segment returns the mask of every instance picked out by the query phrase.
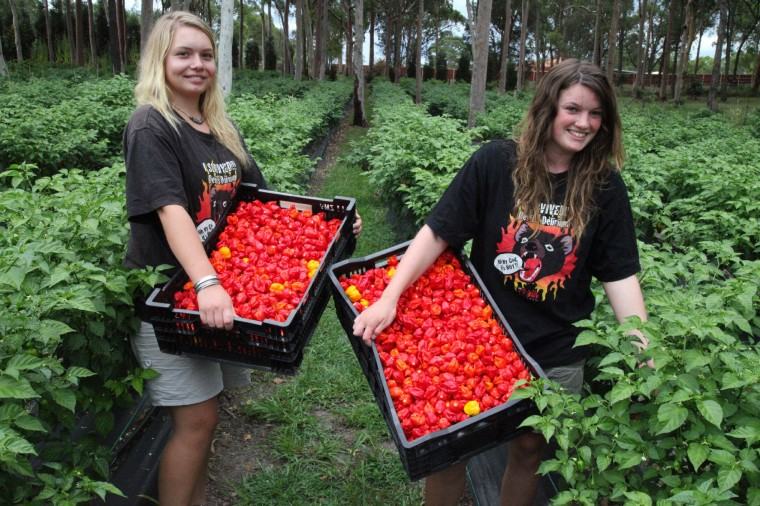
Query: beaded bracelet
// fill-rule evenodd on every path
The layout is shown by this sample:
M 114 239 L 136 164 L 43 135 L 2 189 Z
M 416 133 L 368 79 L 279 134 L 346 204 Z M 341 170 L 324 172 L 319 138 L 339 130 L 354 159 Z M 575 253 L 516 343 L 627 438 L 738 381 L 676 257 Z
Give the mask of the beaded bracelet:
M 196 294 L 205 288 L 216 285 L 221 284 L 216 274 L 212 274 L 204 277 L 198 280 L 194 285 L 194 287 Z

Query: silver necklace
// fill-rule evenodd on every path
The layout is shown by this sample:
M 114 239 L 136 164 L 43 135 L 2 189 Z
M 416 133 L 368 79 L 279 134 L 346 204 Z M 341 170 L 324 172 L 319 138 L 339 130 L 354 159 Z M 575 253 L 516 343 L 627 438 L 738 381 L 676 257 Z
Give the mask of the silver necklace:
M 197 117 L 192 115 L 191 115 L 185 111 L 176 106 L 177 105 L 172 104 L 175 109 L 182 113 L 187 117 L 194 123 L 198 125 L 202 125 L 205 121 L 205 120 L 202 115 Z

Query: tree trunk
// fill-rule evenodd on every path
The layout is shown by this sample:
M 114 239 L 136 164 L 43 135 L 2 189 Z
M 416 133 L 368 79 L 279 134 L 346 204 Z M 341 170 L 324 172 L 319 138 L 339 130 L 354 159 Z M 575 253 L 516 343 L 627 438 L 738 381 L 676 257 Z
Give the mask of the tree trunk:
M 313 79 L 316 75 L 314 64 L 315 64 L 315 48 L 313 32 L 312 13 L 307 1 L 304 5 L 304 24 L 305 30 L 304 34 L 305 38 L 305 68 L 309 78 Z
M 43 0 L 43 8 L 45 21 L 46 37 L 48 53 L 48 59 L 49 63 L 55 63 L 55 55 L 53 41 L 51 22 L 48 3 L 48 0 Z M 92 0 L 90 0 L 91 4 Z
M 12 17 L 12 21 L 14 32 L 14 41 L 16 48 L 16 54 L 17 62 L 23 62 L 23 54 L 21 40 L 20 21 L 18 17 L 17 6 L 16 8 L 15 0 L 8 0 L 10 6 Z
M 316 17 L 315 46 L 316 44 L 314 65 L 315 69 L 315 73 L 314 77 L 319 80 L 324 80 L 325 76 L 325 72 L 326 42 L 327 35 L 326 30 L 327 25 L 326 21 L 327 17 L 327 0 L 316 0 Z
M 422 100 L 422 91 L 423 75 L 422 62 L 422 22 L 424 15 L 424 0 L 418 0 L 418 10 L 416 22 L 416 43 L 415 66 L 415 104 L 421 104 Z
M 121 72 L 126 71 L 126 30 L 124 8 L 123 0 L 115 0 L 116 14 L 116 24 L 118 41 L 118 45 L 120 64 Z
M 346 43 L 346 64 L 345 75 L 348 76 L 353 72 L 353 49 L 354 51 L 353 42 L 353 22 L 351 18 L 351 0 L 346 0 L 346 29 L 345 33 Z
M 734 59 L 734 64 L 733 77 L 736 82 L 738 71 L 738 66 L 740 59 L 743 47 L 747 40 L 751 32 L 745 32 L 742 36 L 739 46 L 737 49 L 736 56 Z
M 594 35 L 593 43 L 592 62 L 596 65 L 601 67 L 601 39 L 600 28 L 601 10 L 602 4 L 601 0 L 597 0 L 595 10 L 595 19 L 593 37 Z
M 537 1 L 535 4 L 536 11 L 535 26 L 535 40 L 536 62 L 536 82 L 538 82 L 539 76 L 539 70 L 543 72 L 544 68 L 543 61 L 543 42 L 541 28 L 541 2 Z
M 701 46 L 701 42 L 704 30 L 704 26 L 700 23 L 700 29 L 699 33 L 697 50 L 696 54 L 694 72 L 695 77 L 699 72 L 699 62 Z
M 109 50 L 111 61 L 112 74 L 120 74 L 122 71 L 121 61 L 119 49 L 119 34 L 116 23 L 116 0 L 106 0 L 107 4 L 106 12 L 109 35 Z
M 654 55 L 656 47 L 654 43 L 654 31 L 653 14 L 650 9 L 648 18 L 647 37 L 647 45 L 645 54 L 647 55 L 645 72 L 648 77 L 648 83 L 651 87 L 652 81 L 652 70 L 654 66 Z
M 296 36 L 295 59 L 294 79 L 298 81 L 303 80 L 304 58 L 304 47 L 303 6 L 304 0 L 295 0 L 296 4 L 295 12 L 296 10 Z
M 757 56 L 752 81 L 752 90 L 753 94 L 757 94 L 758 90 L 760 87 L 760 51 L 757 51 Z
M 608 80 L 613 87 L 615 83 L 614 76 L 614 71 L 616 55 L 616 45 L 618 33 L 621 5 L 621 0 L 614 0 L 609 34 L 608 35 L 607 67 L 606 72 Z
M 639 7 L 639 25 L 638 36 L 637 59 L 637 70 L 636 77 L 633 88 L 633 93 L 635 98 L 641 98 L 641 89 L 643 86 L 644 66 L 645 56 L 644 31 L 646 4 L 646 0 L 640 0 Z
M 354 119 L 353 124 L 357 126 L 367 127 L 365 112 L 365 79 L 363 63 L 364 28 L 363 24 L 364 14 L 363 0 L 355 0 L 354 11 L 354 25 L 355 39 L 353 45 L 354 52 L 353 56 L 354 68 Z
M 78 66 L 84 66 L 84 19 L 82 5 L 82 0 L 75 0 L 75 42 L 76 46 L 75 55 L 75 64 Z
M 371 80 L 373 71 L 374 61 L 375 30 L 376 18 L 375 8 L 373 5 L 370 15 L 369 40 L 369 58 L 368 62 L 369 78 Z
M 141 0 L 141 25 L 140 50 L 142 55 L 153 25 L 153 0 Z M 91 3 L 94 0 L 90 0 Z
M 516 93 L 522 92 L 524 88 L 526 47 L 526 41 L 528 26 L 529 0 L 522 0 L 522 10 L 520 23 L 521 33 L 520 38 L 518 67 L 517 78 Z
M 475 29 L 473 33 L 473 50 L 474 56 L 470 95 L 468 122 L 468 127 L 474 127 L 478 115 L 485 111 L 485 93 L 486 85 L 490 26 L 491 20 L 492 0 L 479 0 L 478 4 L 477 17 L 475 21 Z
M 283 46 L 282 50 L 283 54 L 283 62 L 282 71 L 283 75 L 292 75 L 292 63 L 289 36 L 289 24 L 290 4 L 290 0 L 285 0 L 284 5 L 284 13 L 282 13 L 281 20 L 283 28 Z
M 506 91 L 508 63 L 509 61 L 509 45 L 512 33 L 512 9 L 511 0 L 506 0 L 505 5 L 505 25 L 502 38 L 500 65 L 498 87 L 498 92 L 503 95 Z
M 70 64 L 74 64 L 76 58 L 75 51 L 75 39 L 71 9 L 70 0 L 62 0 L 64 5 L 64 11 L 66 32 L 69 45 Z M 12 12 L 15 7 L 14 0 L 9 0 L 12 7 Z
M 401 47 L 401 18 L 400 13 L 395 16 L 394 21 L 393 53 L 394 73 L 394 83 L 398 83 L 400 81 L 401 65 L 401 59 L 400 55 Z
M 93 0 L 87 0 L 88 20 L 88 32 L 89 44 L 91 56 L 91 61 L 94 68 L 98 68 L 97 56 L 97 52 L 95 40 L 94 22 L 94 13 Z
M 718 0 L 719 7 L 720 11 L 715 53 L 710 86 L 708 96 L 707 106 L 712 111 L 717 111 L 717 104 L 716 100 L 720 81 L 720 69 L 723 41 L 725 33 L 725 29 L 728 13 L 727 0 Z
M 8 71 L 6 62 L 4 58 L 2 47 L 2 37 L 0 37 L 0 77 L 7 77 L 8 75 Z
M 682 104 L 683 102 L 681 95 L 683 90 L 685 66 L 688 61 L 690 47 L 693 34 L 693 17 L 692 0 L 687 0 L 685 8 L 685 23 L 682 29 L 681 40 L 681 54 L 679 58 L 676 73 L 676 80 L 674 94 L 674 100 L 676 104 Z
M 237 64 L 240 71 L 244 68 L 245 39 L 244 34 L 244 27 L 245 13 L 244 4 L 243 0 L 239 0 L 239 14 L 238 47 L 238 60 Z
M 218 76 L 220 86 L 225 97 L 230 94 L 232 86 L 232 54 L 233 32 L 234 28 L 233 23 L 234 0 L 221 0 L 219 41 L 218 56 L 219 67 Z
M 727 2 L 727 18 L 725 40 L 725 65 L 724 78 L 721 82 L 720 89 L 720 98 L 723 103 L 727 100 L 727 83 L 730 72 L 730 65 L 731 53 L 733 38 L 734 12 L 730 2 Z
M 658 97 L 661 101 L 667 99 L 666 93 L 669 70 L 670 56 L 671 32 L 675 0 L 668 0 L 668 13 L 667 26 L 664 43 L 660 76 L 660 83 Z
M 384 50 L 385 64 L 383 72 L 384 77 L 390 79 L 390 69 L 392 64 L 391 29 L 392 18 L 390 12 L 386 10 L 386 23 L 384 33 Z
M 260 8 L 261 30 L 260 58 L 260 70 L 265 70 L 265 59 L 266 35 L 266 26 L 267 28 L 265 17 L 266 17 L 264 7 L 264 0 L 260 0 Z

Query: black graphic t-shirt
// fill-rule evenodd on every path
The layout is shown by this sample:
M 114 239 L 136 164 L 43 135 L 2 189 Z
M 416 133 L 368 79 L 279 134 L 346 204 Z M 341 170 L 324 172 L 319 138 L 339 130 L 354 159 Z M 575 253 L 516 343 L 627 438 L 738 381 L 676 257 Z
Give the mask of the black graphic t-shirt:
M 551 202 L 541 203 L 540 223 L 528 223 L 523 216 L 513 216 L 513 185 L 511 174 L 516 159 L 516 147 L 513 141 L 495 141 L 482 146 L 460 170 L 426 221 L 433 231 L 456 249 L 473 238 L 471 259 L 489 291 L 529 354 L 543 367 L 566 365 L 585 357 L 587 350 L 573 347 L 578 331 L 572 323 L 588 317 L 594 309 L 595 301 L 590 288 L 592 276 L 604 282 L 621 280 L 638 272 L 640 268 L 632 216 L 626 188 L 619 174 L 614 172 L 594 196 L 595 210 L 579 244 L 565 217 L 564 201 L 566 174 L 552 175 L 555 192 Z
M 163 206 L 174 204 L 183 206 L 192 218 L 202 240 L 206 239 L 224 212 L 231 204 L 241 181 L 250 182 L 264 186 L 264 179 L 255 163 L 243 170 L 241 164 L 229 150 L 211 135 L 199 132 L 181 120 L 177 131 L 151 106 L 142 106 L 134 112 L 125 130 L 123 139 L 126 168 L 126 196 L 130 233 L 125 263 L 126 267 L 137 268 L 166 264 L 176 266 L 180 265 L 170 249 L 156 211 Z

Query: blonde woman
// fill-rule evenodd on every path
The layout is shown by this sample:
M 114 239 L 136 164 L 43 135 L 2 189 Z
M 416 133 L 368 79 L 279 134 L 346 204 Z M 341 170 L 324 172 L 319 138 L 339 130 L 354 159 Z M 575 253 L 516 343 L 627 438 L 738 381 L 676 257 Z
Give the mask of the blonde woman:
M 450 245 L 458 248 L 469 239 L 473 240 L 471 258 L 483 281 L 529 353 L 550 376 L 572 392 L 581 392 L 586 348 L 573 348 L 579 330 L 572 324 L 589 316 L 596 304 L 590 288 L 592 276 L 601 281 L 618 320 L 634 315 L 646 320 L 646 310 L 636 274 L 640 268 L 631 210 L 626 189 L 619 172 L 623 156 L 620 121 L 614 92 L 601 69 L 589 63 L 568 59 L 550 70 L 539 84 L 517 141 L 495 141 L 480 148 L 458 173 L 410 245 L 382 297 L 355 320 L 354 333 L 368 343 L 393 321 L 399 296 Z M 507 468 L 502 480 L 501 505 L 532 505 L 537 489 L 537 470 L 546 444 L 540 434 L 526 433 L 510 441 Z M 464 488 L 464 462 L 427 478 L 424 497 L 428 506 L 455 505 Z

